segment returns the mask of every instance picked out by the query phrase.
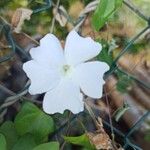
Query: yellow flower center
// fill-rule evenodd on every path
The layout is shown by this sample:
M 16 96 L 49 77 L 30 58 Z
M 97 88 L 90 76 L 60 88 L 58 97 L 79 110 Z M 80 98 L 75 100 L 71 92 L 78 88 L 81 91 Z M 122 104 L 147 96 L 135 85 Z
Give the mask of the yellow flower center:
M 63 68 L 63 75 L 67 76 L 71 74 L 72 70 L 72 67 L 69 65 L 64 65 Z

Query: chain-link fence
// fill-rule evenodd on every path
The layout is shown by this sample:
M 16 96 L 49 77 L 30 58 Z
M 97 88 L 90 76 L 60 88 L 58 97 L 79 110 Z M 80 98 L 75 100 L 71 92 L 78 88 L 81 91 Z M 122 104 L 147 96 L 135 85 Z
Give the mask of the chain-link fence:
M 139 9 L 134 6 L 128 1 L 124 0 L 123 4 L 130 8 L 133 13 L 135 13 L 147 23 L 147 26 L 139 33 L 133 37 L 130 41 L 122 50 L 119 54 L 114 60 L 110 68 L 109 72 L 106 73 L 104 77 L 106 79 L 111 75 L 115 73 L 118 71 L 128 76 L 132 79 L 138 84 L 148 89 L 149 90 L 150 89 L 150 85 L 142 81 L 136 77 L 125 71 L 118 65 L 118 61 L 125 53 L 129 51 L 131 45 L 142 35 L 150 28 L 150 18 L 143 14 Z M 21 53 L 23 56 L 24 60 L 29 60 L 30 58 L 29 54 L 21 47 L 18 44 L 13 37 L 11 25 L 6 22 L 3 18 L 0 18 L 0 28 L 1 32 L 3 32 L 8 43 L 10 49 L 11 49 L 10 53 L 0 58 L 0 63 L 2 63 L 11 59 L 15 54 L 17 52 Z M 99 0 L 93 1 L 88 4 L 80 14 L 80 15 L 76 22 L 73 22 L 71 18 L 68 14 L 64 12 L 50 0 L 46 0 L 46 5 L 38 9 L 33 10 L 33 14 L 39 13 L 48 9 L 53 6 L 57 7 L 57 11 L 61 11 L 59 12 L 65 17 L 66 17 L 69 22 L 73 24 L 74 28 L 78 31 L 80 31 L 80 28 L 84 22 L 89 13 L 95 10 L 97 5 L 99 2 Z M 124 149 L 133 149 L 140 150 L 142 149 L 132 142 L 132 140 L 131 136 L 150 114 L 150 111 L 147 111 L 131 128 L 127 133 L 128 134 L 124 134 L 119 130 L 114 127 L 111 126 L 109 122 L 104 121 L 104 123 L 108 128 L 112 128 L 113 132 L 115 133 L 124 139 Z M 17 101 L 23 96 L 27 93 L 27 90 L 30 83 L 28 82 L 27 82 L 24 88 L 20 92 L 16 93 L 12 91 L 6 87 L 1 84 L 0 89 L 8 93 L 9 95 L 1 105 L 0 108 L 1 113 L 0 115 L 1 119 L 6 114 L 8 106 L 12 105 L 13 104 Z M 61 131 L 66 125 L 68 121 L 65 124 L 59 128 L 54 134 L 55 134 Z M 74 115 L 70 120 L 70 122 L 74 120 L 77 116 L 82 114 L 83 113 L 76 115 Z M 53 21 L 54 23 L 55 21 L 55 17 Z M 51 31 L 53 30 L 52 28 Z

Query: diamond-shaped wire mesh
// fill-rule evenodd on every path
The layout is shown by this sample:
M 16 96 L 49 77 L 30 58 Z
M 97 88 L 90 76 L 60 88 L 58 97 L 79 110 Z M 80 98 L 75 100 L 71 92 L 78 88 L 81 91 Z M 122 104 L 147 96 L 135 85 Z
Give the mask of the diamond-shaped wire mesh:
M 150 18 L 143 14 L 138 8 L 133 5 L 128 1 L 124 0 L 124 5 L 125 5 L 134 13 L 144 20 L 147 24 L 147 26 L 139 33 L 132 38 L 115 59 L 112 64 L 110 68 L 110 71 L 106 73 L 104 78 L 107 79 L 108 77 L 116 72 L 116 70 L 128 76 L 134 80 L 137 83 L 145 88 L 150 89 L 150 85 L 149 84 L 142 81 L 133 75 L 128 72 L 127 72 L 120 67 L 118 63 L 119 59 L 129 50 L 131 45 L 142 35 L 150 28 Z M 26 51 L 21 47 L 18 44 L 13 36 L 11 26 L 1 18 L 0 19 L 0 23 L 1 32 L 3 32 L 8 43 L 8 44 L 11 49 L 10 53 L 2 57 L 0 57 L 0 63 L 4 63 L 5 61 L 10 60 L 13 56 L 14 58 L 15 53 L 18 52 L 22 54 L 24 60 L 28 60 L 31 58 L 30 57 Z M 134 133 L 150 114 L 150 111 L 147 111 L 131 128 L 127 133 L 128 134 L 123 134 L 122 132 L 114 127 L 112 127 L 114 132 L 120 136 L 124 139 L 124 149 L 131 149 L 129 148 L 140 150 L 142 149 L 132 142 L 132 137 L 130 136 Z M 27 89 L 30 83 L 28 82 L 27 82 L 23 89 L 20 91 L 16 93 L 1 85 L 0 86 L 1 90 L 5 90 L 11 96 L 6 97 L 5 101 L 4 102 L 0 107 L 1 115 L 2 117 L 7 111 L 7 106 L 9 106 L 13 104 L 18 100 L 19 100 L 21 96 L 25 95 L 27 93 Z M 80 15 L 76 22 L 73 23 L 76 30 L 79 31 L 88 14 L 93 11 L 94 11 L 99 1 L 95 0 L 97 1 L 93 1 L 87 5 Z M 52 4 L 51 0 L 46 0 L 46 5 L 45 5 L 40 8 L 33 10 L 34 15 L 35 14 L 48 9 L 52 6 Z M 72 22 L 69 15 L 61 13 L 69 20 L 72 24 Z M 111 128 L 111 126 L 108 122 L 104 121 L 104 124 L 109 128 Z M 64 128 L 67 123 L 61 127 L 56 131 L 58 132 L 63 128 Z M 75 119 L 77 115 L 75 115 L 69 120 L 71 121 Z

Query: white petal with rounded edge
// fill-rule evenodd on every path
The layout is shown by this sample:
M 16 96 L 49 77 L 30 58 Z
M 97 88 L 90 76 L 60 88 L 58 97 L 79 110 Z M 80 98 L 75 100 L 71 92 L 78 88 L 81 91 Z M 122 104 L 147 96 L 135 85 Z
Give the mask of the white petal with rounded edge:
M 73 80 L 79 84 L 81 89 L 85 94 L 86 95 L 93 98 L 100 98 L 102 95 L 102 90 L 104 82 L 103 78 L 103 74 L 109 69 L 109 66 L 105 63 L 97 61 L 92 61 L 94 62 L 89 62 L 80 64 L 76 67 L 74 71 Z
M 29 88 L 29 93 L 33 95 L 36 94 L 40 94 L 46 92 L 50 90 L 58 84 L 60 80 L 60 76 L 58 72 L 56 72 L 58 71 L 50 68 L 50 67 L 48 68 L 44 67 L 40 64 L 37 62 L 33 60 L 29 61 L 23 64 L 23 69 L 31 81 L 31 84 Z
M 90 59 L 91 59 L 99 54 L 102 48 L 100 43 L 93 41 L 90 37 L 86 38 L 84 38 L 80 36 L 79 36 L 77 32 L 73 30 L 74 31 L 71 31 L 67 37 L 66 43 L 65 46 L 65 56 L 67 63 L 72 65 L 76 65 L 80 63 L 84 62 Z
M 64 64 L 64 57 L 63 50 L 59 41 L 53 34 L 48 34 L 44 36 L 40 41 L 40 46 L 33 48 L 31 48 L 30 53 L 33 59 L 41 63 L 43 63 L 47 65 L 56 66 L 61 65 L 59 64 Z
M 60 82 L 59 86 L 52 90 L 46 93 L 44 98 L 43 105 L 43 109 L 46 113 L 51 114 L 57 113 L 62 113 L 67 109 L 71 111 L 75 114 L 80 112 L 83 111 L 84 107 L 83 105 L 84 105 L 82 100 L 83 98 L 82 94 L 80 92 L 80 88 L 70 80 L 65 78 Z

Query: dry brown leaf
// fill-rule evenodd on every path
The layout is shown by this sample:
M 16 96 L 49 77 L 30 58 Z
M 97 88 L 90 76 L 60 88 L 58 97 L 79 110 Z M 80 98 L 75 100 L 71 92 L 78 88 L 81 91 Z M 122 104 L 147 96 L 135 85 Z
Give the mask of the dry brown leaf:
M 87 134 L 89 138 L 91 143 L 95 146 L 97 150 L 103 149 L 108 150 L 113 149 L 112 143 L 110 138 L 103 128 L 103 126 L 101 118 L 98 118 L 98 120 L 97 125 L 99 129 L 94 133 L 90 132 L 87 133 Z
M 109 136 L 105 131 L 103 127 L 103 125 L 102 120 L 99 116 L 96 123 L 98 128 L 98 129 L 95 133 L 91 132 L 88 132 L 87 135 L 88 136 L 91 143 L 92 144 L 94 145 L 97 150 L 115 150 L 113 149 L 118 150 L 124 150 L 123 148 L 119 146 L 119 149 L 115 142 L 114 144 L 111 143 L 113 143 Z
M 112 149 L 112 146 L 111 141 L 109 137 L 105 132 L 103 133 L 98 133 L 100 132 L 94 133 L 89 132 L 88 134 L 87 134 L 92 144 L 95 145 L 96 149 L 98 150 L 103 149 L 108 150 Z
M 78 0 L 73 3 L 72 4 L 69 9 L 69 15 L 74 18 L 77 19 L 78 18 L 80 13 L 84 8 L 84 6 L 82 2 Z
M 22 27 L 23 24 L 25 20 L 30 20 L 30 17 L 33 12 L 32 10 L 25 8 L 18 8 L 13 15 L 12 19 L 11 24 L 14 29 L 15 32 L 19 33 L 21 31 Z

